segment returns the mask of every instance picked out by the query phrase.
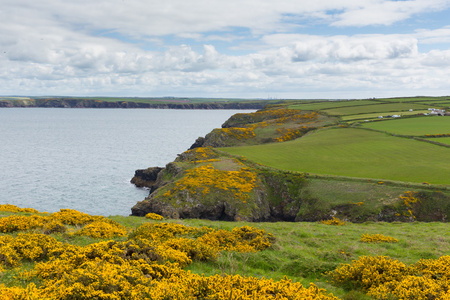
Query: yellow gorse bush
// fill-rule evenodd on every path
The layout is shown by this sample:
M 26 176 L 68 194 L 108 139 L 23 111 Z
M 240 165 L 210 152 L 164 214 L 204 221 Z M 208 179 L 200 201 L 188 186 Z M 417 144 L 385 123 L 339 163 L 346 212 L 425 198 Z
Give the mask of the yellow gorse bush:
M 107 219 L 99 221 L 95 221 L 85 226 L 74 234 L 88 236 L 95 238 L 111 238 L 115 236 L 124 236 L 127 234 L 127 230 L 121 225 L 111 221 L 106 221 Z
M 0 204 L 0 211 L 15 212 L 22 212 L 35 213 L 39 213 L 39 211 L 35 209 L 31 208 L 21 208 L 17 206 L 9 204 Z
M 329 273 L 332 280 L 336 283 L 340 283 L 352 288 L 361 288 L 369 295 L 375 299 L 399 299 L 403 300 L 416 299 L 425 300 L 450 299 L 450 256 L 444 256 L 437 259 L 423 259 L 414 264 L 408 266 L 396 260 L 383 256 L 375 257 L 362 257 L 352 262 L 352 264 L 346 264 Z
M 43 227 L 45 223 L 49 221 L 49 217 L 39 216 L 40 215 L 25 216 L 11 215 L 11 216 L 0 218 L 0 232 L 7 233 L 18 231 L 31 230 L 29 229 L 39 228 Z
M 280 142 L 289 141 L 297 138 L 303 135 L 308 129 L 308 127 L 307 126 L 303 126 L 301 127 L 296 129 L 286 128 L 281 128 L 277 129 L 277 134 L 278 132 L 281 136 L 275 139 L 275 141 Z
M 210 162 L 217 161 L 219 156 L 212 148 L 208 147 L 199 147 L 189 150 L 188 150 L 179 155 L 181 159 L 181 160 L 196 163 Z
M 160 215 L 155 213 L 147 213 L 145 216 L 146 218 L 154 220 L 162 220 L 164 219 L 163 216 Z
M 0 232 L 6 233 L 29 230 L 40 229 L 42 233 L 49 234 L 59 232 L 66 232 L 67 229 L 64 224 L 80 226 L 85 225 L 83 228 L 74 233 L 78 235 L 84 235 L 96 238 L 109 238 L 115 236 L 125 236 L 127 232 L 124 227 L 102 216 L 92 216 L 75 210 L 61 209 L 59 212 L 53 213 L 47 216 L 33 215 L 29 216 L 23 216 L 13 215 L 1 218 L 0 219 Z
M 82 225 L 103 219 L 105 218 L 101 216 L 92 216 L 88 214 L 71 209 L 62 209 L 58 212 L 53 213 L 49 216 L 53 219 L 54 219 L 58 220 L 64 224 L 71 225 Z
M 339 219 L 340 218 L 333 217 L 332 219 L 328 220 L 322 220 L 321 223 L 327 225 L 341 226 L 346 224 L 346 222 Z
M 386 282 L 393 281 L 397 281 L 403 277 L 407 270 L 406 265 L 398 261 L 385 256 L 378 256 L 374 257 L 370 256 L 361 256 L 358 260 L 354 260 L 351 264 L 345 264 L 333 271 L 329 273 L 333 282 L 340 283 L 353 287 L 358 287 L 367 290 L 375 286 L 378 286 Z
M 213 229 L 206 227 L 197 228 L 173 223 L 145 223 L 130 234 L 127 241 L 103 241 L 84 246 L 77 246 L 60 242 L 50 236 L 39 233 L 20 233 L 16 236 L 6 235 L 0 236 L 0 272 L 20 265 L 23 261 L 34 262 L 34 268 L 20 273 L 21 281 L 29 283 L 24 287 L 19 287 L 0 285 L 1 299 L 158 299 L 318 299 L 338 299 L 314 285 L 306 288 L 287 279 L 279 281 L 234 275 L 218 275 L 207 277 L 181 269 L 194 261 L 213 260 L 223 251 L 258 251 L 268 248 L 274 240 L 273 236 L 262 230 L 248 226 L 238 227 L 230 231 Z M 109 226 L 120 228 L 117 224 L 102 217 L 88 217 L 71 209 L 51 215 L 39 221 L 50 223 L 78 226 L 83 223 L 87 224 L 77 232 L 96 236 L 98 227 L 101 229 L 100 237 L 106 237 L 105 232 L 110 232 Z M 40 219 L 31 216 L 21 222 L 28 224 Z M 25 230 L 32 228 L 28 225 L 20 227 Z M 40 224 L 35 230 L 43 230 Z
M 380 243 L 384 242 L 391 243 L 397 243 L 398 241 L 398 240 L 392 237 L 387 236 L 380 234 L 374 234 L 372 235 L 368 234 L 364 234 L 360 239 L 361 242 L 370 243 Z
M 178 192 L 186 190 L 191 194 L 196 194 L 205 195 L 216 189 L 222 192 L 230 193 L 232 197 L 243 201 L 249 198 L 249 193 L 251 193 L 256 186 L 257 176 L 251 169 L 244 167 L 236 171 L 225 171 L 216 169 L 213 165 L 207 164 L 191 169 L 186 170 L 186 175 L 175 183 L 175 187 L 164 193 L 164 196 L 168 197 Z
M 403 195 L 399 196 L 402 201 L 403 207 L 404 210 L 403 215 L 410 218 L 412 220 L 416 219 L 413 213 L 413 205 L 419 201 L 421 201 L 416 197 L 417 193 L 415 192 L 409 191 L 405 191 Z

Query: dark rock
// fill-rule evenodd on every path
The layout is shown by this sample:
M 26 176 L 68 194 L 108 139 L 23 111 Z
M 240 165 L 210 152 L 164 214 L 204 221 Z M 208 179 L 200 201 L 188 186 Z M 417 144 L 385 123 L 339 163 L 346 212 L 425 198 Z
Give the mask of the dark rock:
M 150 189 L 155 189 L 156 187 L 156 183 L 158 175 L 163 169 L 164 168 L 156 167 L 149 167 L 151 168 L 135 170 L 135 174 L 133 178 L 132 178 L 130 182 L 134 184 L 137 187 L 146 187 Z
M 204 137 L 200 137 L 198 138 L 197 138 L 195 142 L 191 145 L 192 146 L 188 149 L 191 150 L 195 148 L 198 148 L 203 146 L 205 142 L 205 138 Z

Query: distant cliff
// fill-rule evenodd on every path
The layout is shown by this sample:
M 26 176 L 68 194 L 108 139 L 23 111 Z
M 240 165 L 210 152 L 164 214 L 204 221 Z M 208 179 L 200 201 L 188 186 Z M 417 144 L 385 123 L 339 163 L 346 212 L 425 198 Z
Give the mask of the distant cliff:
M 89 99 L 75 98 L 46 98 L 44 99 L 39 98 L 35 99 L 13 100 L 0 100 L 0 107 L 45 107 L 68 108 L 143 108 L 166 109 L 261 109 L 267 104 L 263 101 L 256 101 L 252 100 L 244 101 L 223 102 L 219 101 L 218 102 L 190 103 L 182 102 L 179 103 L 167 101 L 167 103 L 151 103 L 127 101 L 105 101 Z

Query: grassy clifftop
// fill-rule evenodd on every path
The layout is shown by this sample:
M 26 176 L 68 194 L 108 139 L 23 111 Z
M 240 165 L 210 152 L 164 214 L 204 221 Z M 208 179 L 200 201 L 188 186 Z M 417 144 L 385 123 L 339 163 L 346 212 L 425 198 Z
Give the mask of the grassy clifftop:
M 140 215 L 153 211 L 170 217 L 258 221 L 283 220 L 310 221 L 328 219 L 337 216 L 356 222 L 368 220 L 405 221 L 415 219 L 445 221 L 450 210 L 450 197 L 449 186 L 450 164 L 447 159 L 449 152 L 448 146 L 430 139 L 445 138 L 450 127 L 450 116 L 426 116 L 421 112 L 414 113 L 416 108 L 431 107 L 441 109 L 450 104 L 450 100 L 438 98 L 399 99 L 307 102 L 303 101 L 287 101 L 283 104 L 272 105 L 254 113 L 233 115 L 220 129 L 216 129 L 195 143 L 195 148 L 180 155 L 178 159 L 158 175 L 158 188 L 145 200 L 132 207 L 133 214 Z M 410 192 L 419 200 L 405 208 L 403 197 Z M 361 116 L 367 117 L 368 112 L 379 116 L 359 121 Z M 407 127 L 414 132 L 404 132 Z M 410 126 L 416 122 L 421 125 Z

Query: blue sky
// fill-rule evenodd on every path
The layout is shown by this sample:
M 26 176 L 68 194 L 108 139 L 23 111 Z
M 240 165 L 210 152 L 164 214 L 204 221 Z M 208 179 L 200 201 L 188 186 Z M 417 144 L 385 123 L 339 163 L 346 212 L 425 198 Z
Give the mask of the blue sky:
M 190 97 L 297 98 L 325 98 L 332 99 L 431 95 L 450 95 L 450 0 L 412 0 L 400 1 L 378 0 L 239 0 L 157 0 L 78 0 L 74 1 L 52 0 L 2 0 L 0 11 L 0 95 L 124 96 L 141 97 L 173 96 Z

